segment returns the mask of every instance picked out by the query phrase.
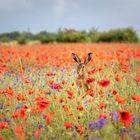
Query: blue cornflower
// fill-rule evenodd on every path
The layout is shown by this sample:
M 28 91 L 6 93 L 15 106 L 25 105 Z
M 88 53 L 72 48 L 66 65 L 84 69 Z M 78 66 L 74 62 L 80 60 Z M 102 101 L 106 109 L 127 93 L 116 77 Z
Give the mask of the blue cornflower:
M 129 130 L 131 129 L 127 128 L 124 127 L 120 129 L 120 133 L 123 134 L 129 133 L 131 131 Z
M 119 119 L 119 114 L 116 112 L 112 112 L 109 114 L 111 118 L 115 121 L 118 121 Z
M 39 129 L 43 128 L 43 125 L 41 123 L 38 127 Z
M 0 110 L 4 109 L 3 108 L 3 104 L 1 102 L 0 104 Z
M 23 108 L 23 105 L 19 105 L 18 106 L 17 105 L 15 109 L 17 110 L 21 110 L 19 109 Z
M 89 122 L 89 128 L 91 131 L 95 131 L 102 128 L 106 122 L 106 119 L 104 118 L 100 118 L 99 120 L 91 122 Z
M 136 134 L 132 133 L 131 136 L 132 140 L 139 140 L 138 136 Z
M 107 93 L 107 96 L 110 97 L 111 95 L 111 93 Z
M 67 69 L 64 67 L 63 66 L 62 72 L 65 72 Z
M 48 94 L 49 95 L 51 95 L 51 91 L 49 89 Z
M 137 121 L 140 126 L 140 118 L 137 118 Z

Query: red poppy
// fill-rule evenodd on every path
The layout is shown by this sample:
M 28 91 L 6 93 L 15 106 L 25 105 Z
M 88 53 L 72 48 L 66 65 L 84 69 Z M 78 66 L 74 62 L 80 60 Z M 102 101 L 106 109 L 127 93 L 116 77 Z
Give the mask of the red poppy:
M 106 120 L 107 116 L 104 112 L 103 114 L 100 114 L 99 117 L 101 118 L 105 118 Z
M 20 112 L 19 117 L 23 119 L 26 119 L 26 113 L 27 109 L 23 108 L 20 110 Z
M 3 140 L 3 138 L 0 134 L 0 140 Z
M 79 125 L 77 125 L 76 128 L 77 132 L 81 135 L 83 135 L 85 132 L 85 130 L 83 126 Z
M 121 81 L 121 77 L 120 77 L 117 75 L 115 79 L 118 83 L 119 82 Z
M 78 105 L 77 108 L 78 111 L 83 111 L 83 109 L 84 109 L 82 105 Z
M 63 103 L 64 101 L 63 97 L 62 99 L 61 97 L 59 100 L 59 103 Z
M 95 95 L 93 89 L 89 89 L 88 92 L 88 93 L 91 97 L 95 97 L 93 96 Z
M 123 97 L 119 95 L 114 96 L 116 97 L 116 101 L 121 104 L 125 104 L 126 103 L 126 99 Z
M 49 113 L 45 114 L 45 118 L 48 125 L 50 125 L 51 122 L 54 114 L 53 112 L 47 112 Z
M 103 102 L 102 101 L 99 105 L 100 110 L 101 109 L 105 109 L 106 108 L 106 104 Z
M 95 80 L 95 78 L 87 78 L 87 82 L 90 83 L 94 82 Z
M 14 92 L 12 88 L 10 87 L 8 88 L 7 88 L 5 92 L 8 94 L 8 98 L 9 100 L 13 99 L 14 95 Z
M 124 123 L 125 127 L 129 127 L 132 120 L 132 116 L 131 112 L 130 112 L 126 110 L 121 110 L 119 111 L 120 117 L 120 122 Z
M 95 69 L 91 69 L 93 70 L 88 71 L 88 74 L 92 75 L 92 74 L 96 73 L 97 70 Z
M 68 99 L 73 99 L 74 98 L 74 94 L 71 90 L 67 89 L 66 91 L 68 95 Z
M 68 122 L 64 122 L 64 127 L 67 129 L 72 128 L 72 123 Z
M 131 99 L 136 102 L 140 101 L 140 95 L 133 95 L 132 94 Z
M 0 129 L 9 128 L 9 124 L 6 122 L 4 121 L 0 123 Z
M 35 100 L 37 108 L 38 109 L 40 113 L 44 111 L 50 104 L 50 100 L 46 99 L 48 98 L 40 97 L 36 97 Z
M 103 87 L 106 87 L 110 85 L 110 81 L 106 79 L 105 79 L 98 81 L 98 84 Z
M 23 125 L 19 124 L 21 125 L 16 126 L 15 132 L 19 137 L 20 140 L 25 140 L 24 136 Z
M 55 76 L 55 74 L 51 72 L 49 72 L 48 71 L 47 76 Z
M 64 105 L 63 104 L 63 109 L 65 112 L 69 110 L 68 106 Z
M 117 94 L 117 90 L 113 89 L 112 92 L 113 95 L 116 95 Z
M 28 94 L 30 95 L 34 93 L 34 90 L 32 89 L 28 89 Z
M 74 114 L 75 113 L 71 112 L 67 115 L 69 116 L 73 116 Z
M 140 77 L 135 77 L 134 80 L 135 82 L 140 83 Z
M 34 135 L 37 139 L 40 135 L 42 131 L 42 129 L 37 129 L 34 134 Z
M 14 118 L 18 118 L 19 116 L 20 115 L 16 112 L 13 112 L 12 117 Z

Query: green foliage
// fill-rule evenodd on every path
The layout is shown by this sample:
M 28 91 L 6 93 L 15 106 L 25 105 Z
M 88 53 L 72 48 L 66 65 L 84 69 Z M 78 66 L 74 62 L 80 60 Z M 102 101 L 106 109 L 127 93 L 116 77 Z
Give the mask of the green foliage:
M 26 38 L 23 37 L 18 39 L 18 43 L 22 45 L 26 44 L 27 42 Z
M 44 44 L 47 43 L 51 43 L 56 42 L 56 34 L 55 33 L 51 33 L 44 31 L 41 32 L 36 35 L 36 40 L 38 40 L 42 43 Z
M 87 33 L 83 31 L 82 32 L 74 30 L 75 29 L 67 29 L 61 30 L 61 28 L 58 32 L 57 39 L 58 42 L 85 42 L 86 41 L 86 37 L 87 35 L 86 36 Z
M 111 30 L 107 32 L 104 32 L 98 33 L 95 35 L 96 37 L 95 41 L 98 42 L 137 42 L 139 38 L 138 37 L 137 33 L 136 32 L 133 28 L 124 28 L 126 29 L 121 29 Z
M 6 33 L 0 34 L 0 42 L 7 42 L 16 41 L 20 44 L 25 44 L 28 42 L 37 40 L 44 44 L 44 43 L 63 42 L 138 42 L 139 40 L 138 34 L 137 33 L 133 28 L 129 27 L 128 28 L 124 28 L 111 30 L 104 32 L 97 31 L 97 29 L 93 28 L 91 30 L 87 31 L 78 31 L 74 29 L 66 29 L 68 28 L 63 29 L 59 29 L 57 33 L 53 33 L 45 31 L 42 31 L 36 34 L 33 34 L 29 32 L 16 32 Z

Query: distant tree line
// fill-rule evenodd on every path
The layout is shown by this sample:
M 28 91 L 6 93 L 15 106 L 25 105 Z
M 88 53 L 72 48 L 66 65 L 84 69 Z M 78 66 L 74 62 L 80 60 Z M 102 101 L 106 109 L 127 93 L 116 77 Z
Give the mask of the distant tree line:
M 38 33 L 34 34 L 30 32 L 18 32 L 18 31 L 7 33 L 1 33 L 0 36 L 0 42 L 4 43 L 5 42 L 11 42 L 15 41 L 19 43 L 20 44 L 25 44 L 29 42 L 32 42 L 37 41 L 41 43 L 52 43 L 56 42 L 60 43 L 71 42 L 90 42 L 88 43 L 95 42 L 138 42 L 139 40 L 138 34 L 137 33 L 133 28 L 129 27 L 128 28 L 114 29 L 107 31 L 103 31 L 105 32 L 98 31 L 94 28 L 88 31 L 78 31 L 74 29 L 69 29 L 65 28 L 63 29 L 59 29 L 58 32 L 54 33 L 48 32 L 46 31 L 42 31 Z

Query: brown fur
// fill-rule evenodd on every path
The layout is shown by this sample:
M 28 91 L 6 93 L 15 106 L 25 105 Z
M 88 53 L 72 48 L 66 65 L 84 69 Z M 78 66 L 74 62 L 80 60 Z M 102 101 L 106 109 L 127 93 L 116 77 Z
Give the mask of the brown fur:
M 91 84 L 87 82 L 87 79 L 88 75 L 86 69 L 86 65 L 88 64 L 92 57 L 92 53 L 91 52 L 89 53 L 88 54 L 84 62 L 82 63 L 80 58 L 75 54 L 73 52 L 72 55 L 73 59 L 78 63 L 77 68 L 77 75 L 76 84 L 78 88 L 78 94 L 81 95 L 82 91 L 83 88 L 85 93 L 86 92 L 90 89 L 91 89 L 92 85 Z

